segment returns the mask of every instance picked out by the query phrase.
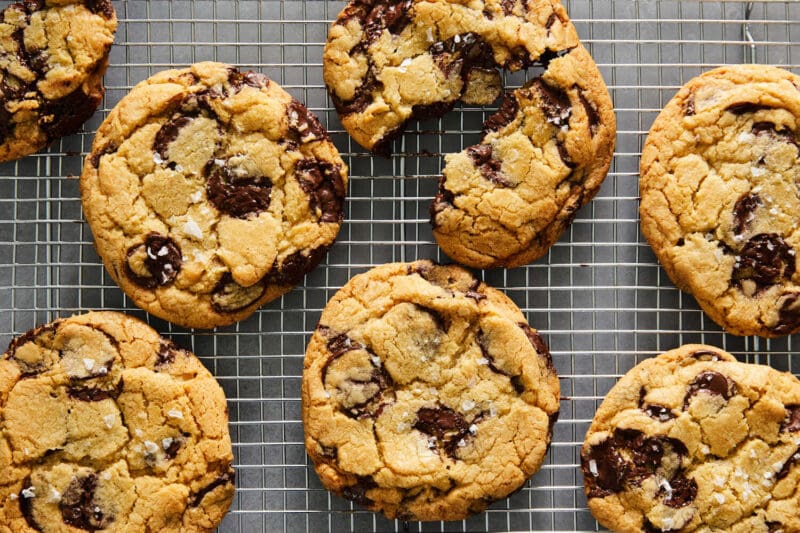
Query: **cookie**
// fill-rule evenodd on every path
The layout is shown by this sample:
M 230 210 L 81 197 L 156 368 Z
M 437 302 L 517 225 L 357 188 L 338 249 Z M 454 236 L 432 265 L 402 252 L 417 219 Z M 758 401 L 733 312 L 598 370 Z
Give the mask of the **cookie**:
M 351 279 L 327 304 L 306 352 L 302 386 L 303 412 L 306 449 L 325 488 L 394 520 L 458 520 L 485 509 L 491 503 L 519 489 L 542 464 L 559 410 L 559 382 L 546 344 L 508 297 L 474 278 L 470 273 L 456 266 L 439 266 L 427 261 L 382 265 Z
M 186 69 L 164 71 L 137 85 L 111 112 L 99 130 L 81 177 L 81 196 L 85 214 L 94 235 L 96 248 L 108 271 L 135 304 L 157 316 L 186 327 L 209 328 L 235 322 L 252 314 L 259 306 L 286 293 L 323 259 L 342 223 L 348 170 L 319 121 L 300 103 L 266 76 L 217 63 L 199 63 Z
M 581 467 L 590 510 L 603 526 L 617 532 L 706 531 L 755 532 L 800 532 L 800 389 L 800 381 L 791 374 L 779 372 L 765 365 L 740 363 L 728 352 L 704 345 L 686 345 L 640 363 L 621 378 L 606 396 L 588 431 L 581 452 Z
M 601 76 L 589 54 L 582 46 L 578 45 L 567 53 L 551 60 L 544 73 L 506 96 L 499 110 L 484 123 L 482 141 L 456 154 L 448 155 L 437 193 L 430 209 L 434 237 L 442 250 L 458 262 L 475 268 L 518 267 L 543 256 L 571 224 L 579 209 L 595 196 L 608 172 L 614 151 L 615 120 L 611 102 Z
M 35 152 L 64 136 L 74 133 L 92 116 L 102 99 L 104 92 L 102 79 L 107 66 L 109 52 L 118 24 L 111 0 L 26 0 L 9 5 L 0 14 L 0 77 L 0 162 L 17 159 Z
M 709 316 L 731 334 L 775 337 L 800 331 L 800 275 L 797 268 L 797 251 L 800 247 L 800 234 L 796 231 L 800 216 L 800 77 L 780 68 L 752 65 L 720 67 L 691 80 L 670 101 L 653 124 L 642 152 L 640 186 L 642 231 L 668 275 L 681 290 L 691 293 Z
M 225 515 L 234 495 L 233 459 L 225 397 L 217 382 L 194 355 L 163 338 L 144 323 L 115 312 L 99 312 L 59 320 L 28 332 L 13 341 L 0 363 L 0 530 L 17 532 L 112 531 L 212 531 Z
M 484 123 L 482 142 L 448 158 L 430 214 L 436 240 L 449 257 L 474 268 L 511 267 L 523 265 L 545 254 L 573 219 L 576 210 L 592 198 L 608 172 L 614 148 L 616 124 L 610 97 L 595 63 L 580 42 L 567 13 L 557 1 L 488 0 L 467 3 L 448 0 L 430 0 L 382 2 L 354 0 L 345 7 L 330 30 L 323 61 L 324 78 L 345 129 L 365 148 L 384 153 L 410 120 L 444 115 L 458 102 L 481 105 L 491 104 L 502 95 L 500 68 L 513 71 L 535 66 L 545 70 L 522 88 L 505 94 L 498 112 Z

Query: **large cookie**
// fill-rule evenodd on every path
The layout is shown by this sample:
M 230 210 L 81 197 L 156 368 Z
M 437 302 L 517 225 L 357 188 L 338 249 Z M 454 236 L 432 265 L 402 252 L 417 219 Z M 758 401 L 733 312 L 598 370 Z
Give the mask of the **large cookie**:
M 107 66 L 109 52 L 118 25 L 111 0 L 27 0 L 8 5 L 0 15 L 0 157 L 0 161 L 13 160 L 35 152 L 61 137 L 76 132 L 98 107 L 104 93 L 102 78 Z
M 195 356 L 161 337 L 146 324 L 118 313 L 102 312 L 63 319 L 31 331 L 14 340 L 0 360 L 0 530 L 17 532 L 116 531 L 211 531 L 219 524 L 234 496 L 233 454 L 228 430 L 226 401 L 222 389 Z
M 302 391 L 306 448 L 325 487 L 369 509 L 403 520 L 457 520 L 479 511 L 521 487 L 542 464 L 559 408 L 559 384 L 547 346 L 510 299 L 457 266 L 439 266 L 427 261 L 383 265 L 353 278 L 328 302 L 306 352 Z
M 590 510 L 603 525 L 617 532 L 706 531 L 790 533 L 800 530 L 800 381 L 789 373 L 778 372 L 768 366 L 740 363 L 727 352 L 705 345 L 686 345 L 640 363 L 619 380 L 603 401 L 588 431 L 581 453 L 581 465 Z
M 800 247 L 800 234 L 797 230 L 800 214 L 800 77 L 784 70 L 767 66 L 743 65 L 718 68 L 689 81 L 666 106 L 653 125 L 644 147 L 641 162 L 641 208 L 642 230 L 668 275 L 680 289 L 691 293 L 709 316 L 732 334 L 772 337 L 800 331 L 800 275 L 797 271 L 797 251 Z
M 543 255 L 571 222 L 577 210 L 594 196 L 607 173 L 613 153 L 616 127 L 610 97 L 597 67 L 581 43 L 563 7 L 557 1 L 486 0 L 466 3 L 452 0 L 378 1 L 352 0 L 330 29 L 324 56 L 324 78 L 345 128 L 360 144 L 374 151 L 384 151 L 411 119 L 443 115 L 459 101 L 471 104 L 490 104 L 502 94 L 500 69 L 517 70 L 536 65 L 545 69 L 522 88 L 505 95 L 497 114 L 486 120 L 482 142 L 449 157 L 431 213 L 435 238 L 447 254 L 461 263 L 479 268 L 520 266 Z
M 99 130 L 81 178 L 82 202 L 100 255 L 111 276 L 137 305 L 160 317 L 184 326 L 208 328 L 233 322 L 249 316 L 258 306 L 287 292 L 323 259 L 341 227 L 348 171 L 319 121 L 300 103 L 265 76 L 217 63 L 198 63 L 187 69 L 162 72 L 137 85 L 111 112 Z

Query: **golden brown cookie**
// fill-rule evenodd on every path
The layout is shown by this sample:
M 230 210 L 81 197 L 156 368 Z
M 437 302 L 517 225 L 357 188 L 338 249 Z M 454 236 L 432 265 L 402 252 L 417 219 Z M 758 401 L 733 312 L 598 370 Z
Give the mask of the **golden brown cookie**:
M 482 142 L 448 158 L 430 214 L 435 238 L 444 251 L 456 261 L 475 268 L 512 267 L 523 265 L 545 254 L 572 221 L 577 210 L 594 197 L 609 169 L 614 149 L 616 127 L 611 100 L 596 64 L 580 43 L 574 27 L 559 2 L 552 0 L 492 0 L 467 2 L 451 0 L 414 0 L 396 1 L 351 0 L 330 29 L 323 61 L 325 81 L 345 129 L 363 146 L 376 152 L 387 152 L 391 140 L 399 135 L 410 120 L 444 115 L 459 101 L 483 106 L 496 101 L 503 91 L 499 69 L 514 71 L 534 66 L 544 69 L 523 87 L 505 95 L 497 113 L 484 122 Z
M 11 4 L 0 13 L 0 146 L 0 161 L 13 160 L 35 152 L 59 138 L 76 132 L 95 111 L 102 99 L 104 92 L 102 81 L 107 65 L 109 52 L 118 24 L 111 0 L 26 0 Z
M 102 312 L 62 319 L 29 332 L 14 340 L 0 360 L 0 530 L 13 532 L 122 531 L 212 531 L 226 513 L 234 494 L 233 460 L 225 397 L 219 385 L 195 356 L 164 339 L 144 323 L 118 313 Z
M 642 362 L 623 376 L 606 396 L 587 433 L 580 457 L 590 510 L 600 523 L 614 531 L 630 533 L 671 531 L 736 532 L 800 532 L 800 381 L 791 374 L 776 371 L 768 366 L 740 363 L 729 353 L 706 345 L 687 345 Z
M 428 261 L 383 265 L 351 279 L 328 303 L 307 349 L 302 390 L 306 448 L 325 488 L 390 518 L 409 520 L 458 520 L 485 509 L 492 502 L 505 497 L 522 486 L 542 464 L 559 408 L 559 384 L 547 346 L 507 295 L 482 283 L 460 267 L 436 265 Z
M 668 274 L 679 289 L 691 293 L 706 313 L 726 330 L 737 335 L 781 336 L 800 331 L 800 274 L 797 270 L 797 254 L 800 244 L 800 77 L 779 68 L 756 65 L 718 67 L 688 82 L 667 105 L 652 126 L 643 150 L 640 182 L 642 231 Z
M 162 72 L 137 85 L 112 111 L 99 130 L 80 180 L 84 212 L 95 237 L 96 248 L 111 276 L 138 306 L 164 319 L 187 327 L 210 328 L 246 318 L 261 305 L 286 293 L 323 259 L 342 223 L 348 171 L 320 122 L 300 103 L 265 76 L 218 63 L 200 63 L 185 69 Z

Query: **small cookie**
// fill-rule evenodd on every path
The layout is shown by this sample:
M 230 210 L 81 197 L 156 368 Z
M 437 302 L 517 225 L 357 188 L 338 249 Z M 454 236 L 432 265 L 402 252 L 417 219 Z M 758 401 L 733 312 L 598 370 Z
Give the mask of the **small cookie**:
M 608 172 L 614 150 L 616 125 L 611 101 L 601 76 L 589 54 L 581 45 L 550 61 L 545 73 L 507 95 L 498 112 L 483 123 L 484 136 L 480 144 L 469 147 L 457 154 L 448 155 L 437 195 L 430 208 L 434 236 L 444 252 L 460 263 L 476 268 L 518 267 L 543 256 L 571 224 L 579 209 L 595 196 Z
M 76 132 L 94 113 L 101 101 L 104 93 L 102 79 L 107 66 L 109 52 L 118 24 L 111 0 L 26 0 L 9 5 L 0 14 L 0 77 L 0 162 L 12 160 L 34 153 L 59 138 Z
M 482 283 L 460 267 L 436 265 L 428 261 L 382 265 L 352 279 L 328 302 L 306 352 L 302 390 L 306 448 L 325 488 L 394 520 L 459 520 L 482 510 L 521 487 L 542 464 L 559 410 L 559 383 L 547 346 L 507 295 Z
M 545 254 L 572 221 L 577 210 L 595 195 L 608 171 L 614 150 L 616 125 L 611 100 L 597 66 L 578 40 L 577 33 L 561 4 L 552 1 L 490 0 L 466 3 L 449 0 L 429 0 L 382 2 L 351 0 L 331 28 L 323 59 L 325 81 L 345 129 L 365 148 L 383 153 L 411 119 L 444 115 L 457 101 L 481 105 L 492 104 L 503 92 L 499 69 L 518 70 L 538 64 L 545 71 L 522 88 L 505 95 L 498 112 L 485 122 L 482 142 L 449 157 L 430 213 L 435 238 L 444 251 L 456 261 L 475 268 L 512 267 L 523 265 Z
M 800 247 L 800 235 L 797 231 L 800 214 L 800 76 L 775 67 L 743 65 L 720 67 L 691 80 L 670 101 L 653 124 L 643 150 L 640 182 L 642 231 L 671 279 L 681 290 L 691 293 L 712 319 L 733 334 L 773 337 L 800 332 L 800 274 L 797 267 L 797 251 Z
M 265 76 L 217 63 L 200 63 L 184 70 L 164 71 L 137 85 L 112 111 L 99 130 L 81 178 L 81 192 L 84 211 L 95 238 L 96 247 L 110 275 L 140 308 L 182 326 L 204 328 L 228 324 L 250 316 L 259 306 L 286 293 L 323 259 L 342 223 L 348 170 L 319 121 L 300 103 Z
M 226 513 L 234 494 L 233 460 L 225 397 L 218 383 L 193 354 L 162 338 L 144 323 L 119 313 L 99 312 L 62 319 L 29 332 L 14 340 L 0 360 L 0 523 L 15 532 L 112 531 L 213 531 Z
M 740 363 L 729 353 L 706 345 L 687 345 L 642 362 L 622 377 L 606 396 L 588 431 L 581 453 L 581 465 L 590 510 L 603 526 L 618 532 L 705 531 L 757 532 L 800 532 L 800 387 L 800 381 L 791 374 L 779 372 L 767 366 Z

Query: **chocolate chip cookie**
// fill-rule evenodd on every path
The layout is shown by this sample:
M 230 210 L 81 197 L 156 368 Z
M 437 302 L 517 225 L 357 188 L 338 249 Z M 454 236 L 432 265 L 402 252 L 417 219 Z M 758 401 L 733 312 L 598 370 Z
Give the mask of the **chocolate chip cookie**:
M 76 132 L 95 111 L 102 99 L 104 92 L 102 78 L 107 66 L 109 52 L 118 25 L 111 0 L 26 0 L 11 4 L 0 13 L 0 120 L 0 161 L 8 161 L 34 153 L 59 138 Z
M 0 525 L 13 532 L 112 531 L 212 531 L 225 515 L 235 492 L 232 447 L 228 431 L 226 402 L 222 389 L 194 355 L 163 338 L 144 323 L 117 313 L 101 312 L 59 320 L 29 332 L 14 340 L 0 360 Z
M 687 345 L 647 360 L 632 369 L 612 388 L 596 413 L 581 451 L 581 466 L 590 509 L 601 524 L 617 532 L 705 531 L 762 532 L 800 531 L 800 389 L 800 381 L 791 374 L 779 372 L 767 366 L 741 363 L 728 353 L 706 345 Z
M 325 81 L 344 126 L 360 145 L 377 152 L 388 152 L 389 144 L 412 119 L 442 116 L 459 101 L 470 104 L 489 105 L 503 93 L 499 68 L 513 71 L 535 66 L 545 70 L 522 88 L 505 94 L 497 114 L 485 121 L 482 142 L 449 157 L 430 213 L 436 240 L 450 258 L 476 268 L 521 266 L 543 255 L 571 222 L 577 210 L 594 196 L 608 171 L 614 147 L 616 125 L 609 94 L 594 61 L 581 44 L 565 9 L 556 1 L 489 0 L 465 3 L 448 0 L 389 1 L 352 0 L 343 10 L 330 30 L 323 61 Z
M 189 327 L 208 328 L 231 323 L 249 316 L 259 306 L 287 292 L 324 258 L 342 223 L 348 170 L 319 121 L 301 104 L 266 76 L 217 63 L 199 63 L 186 69 L 161 72 L 136 86 L 112 111 L 99 130 L 81 178 L 81 194 L 85 214 L 95 238 L 96 247 L 110 275 L 138 306 L 164 319 Z
M 729 332 L 739 335 L 781 336 L 800 331 L 800 275 L 797 271 L 797 251 L 800 247 L 800 235 L 797 231 L 800 209 L 800 77 L 777 67 L 742 65 L 718 68 L 689 81 L 666 106 L 652 127 L 643 150 L 640 182 L 642 231 L 671 279 L 681 290 L 692 293 L 706 313 Z
M 328 302 L 306 352 L 302 389 L 306 447 L 324 487 L 362 506 L 402 520 L 458 520 L 481 510 L 519 488 L 542 464 L 559 410 L 559 382 L 546 344 L 507 295 L 482 283 L 460 267 L 436 265 L 428 261 L 382 265 L 352 279 Z

